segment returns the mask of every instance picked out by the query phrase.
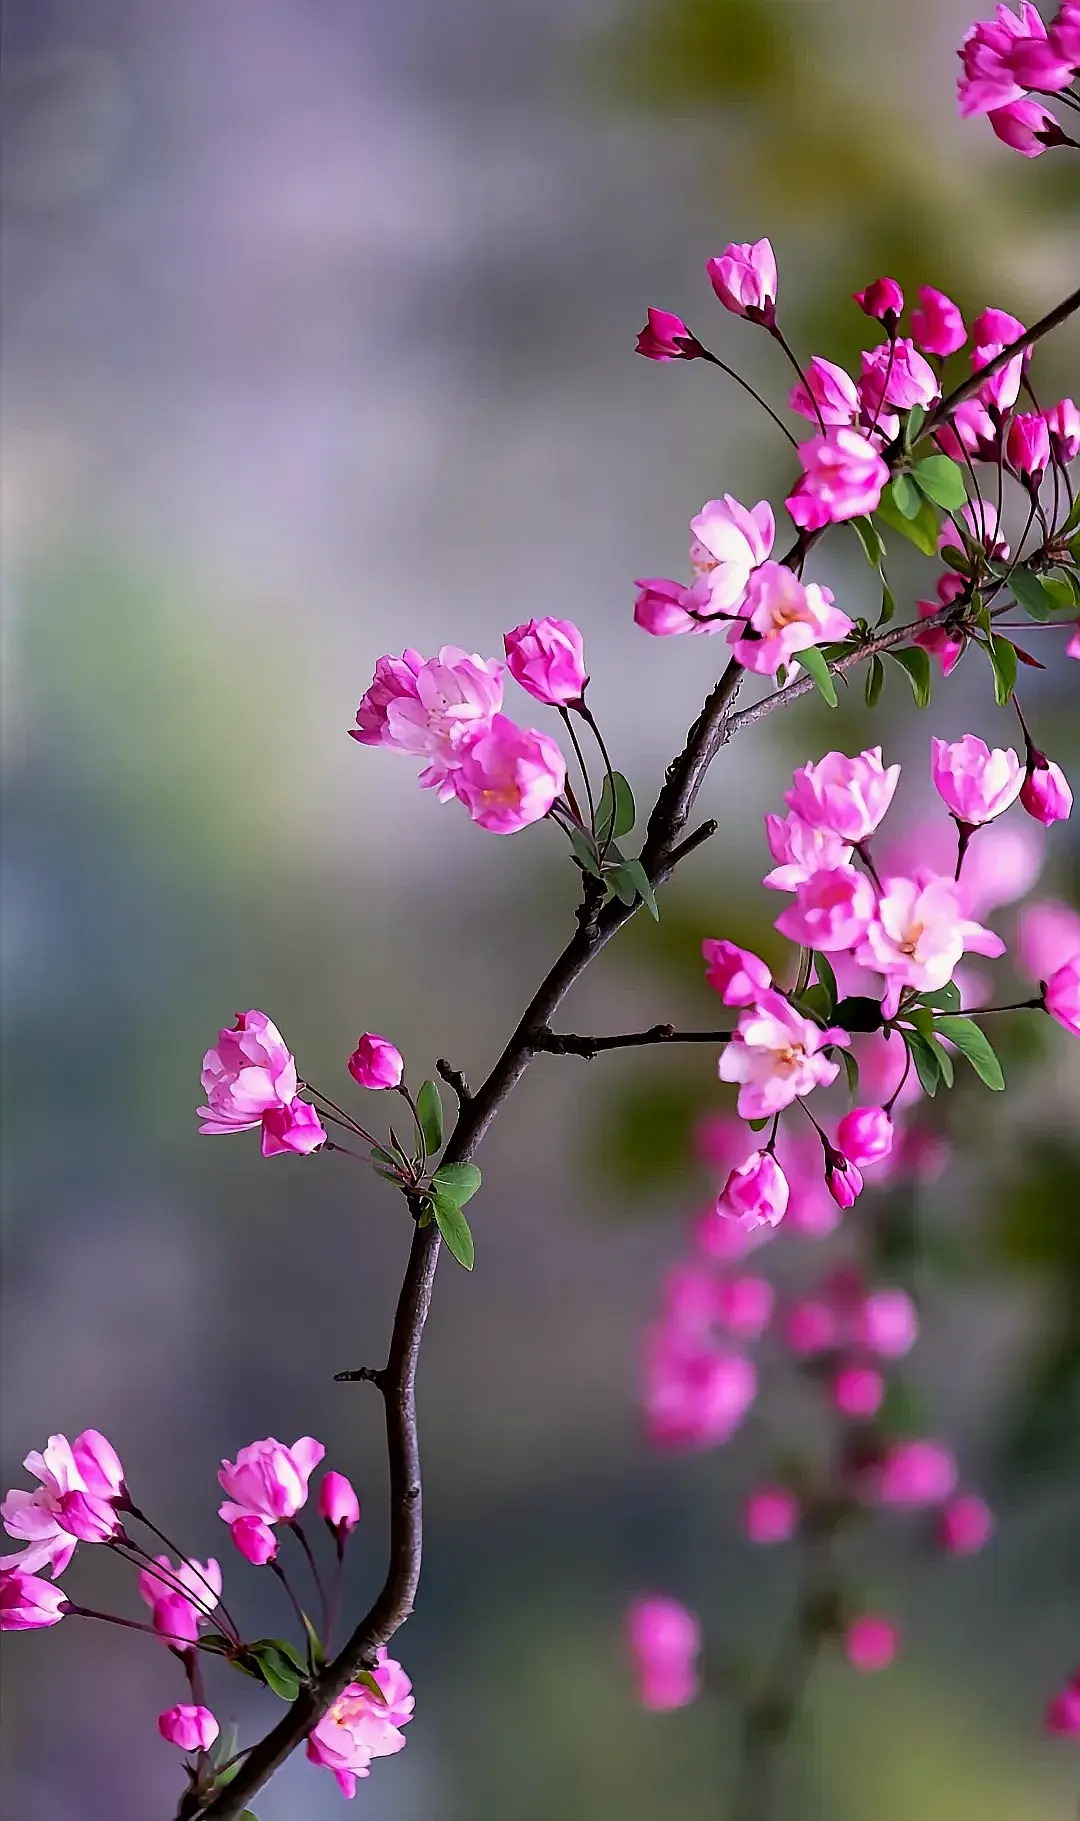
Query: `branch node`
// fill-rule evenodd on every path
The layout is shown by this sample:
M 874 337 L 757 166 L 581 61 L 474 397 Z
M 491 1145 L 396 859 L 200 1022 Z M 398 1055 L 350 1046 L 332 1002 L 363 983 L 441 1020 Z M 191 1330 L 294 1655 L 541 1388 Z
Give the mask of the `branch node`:
M 384 1389 L 387 1381 L 385 1369 L 361 1367 L 357 1369 L 338 1372 L 334 1376 L 334 1382 L 369 1382 L 375 1385 L 380 1391 Z
M 452 1090 L 458 1100 L 459 1110 L 464 1111 L 473 1099 L 464 1073 L 454 1067 L 444 1058 L 438 1058 L 435 1065 L 437 1073 Z

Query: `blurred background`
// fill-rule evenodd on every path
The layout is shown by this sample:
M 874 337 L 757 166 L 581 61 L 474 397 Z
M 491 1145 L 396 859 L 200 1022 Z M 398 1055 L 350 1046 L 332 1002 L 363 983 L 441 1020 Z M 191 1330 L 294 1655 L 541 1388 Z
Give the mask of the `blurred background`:
M 365 1498 L 350 1596 L 362 1606 L 384 1571 L 383 1467 L 377 1398 L 332 1374 L 382 1355 L 409 1234 L 392 1195 L 345 1158 L 261 1160 L 255 1138 L 199 1139 L 194 1118 L 201 1053 L 238 1006 L 270 1012 L 310 1078 L 341 1098 L 345 1059 L 363 1028 L 393 1036 L 418 1080 L 441 1054 L 480 1078 L 571 923 L 576 879 L 550 826 L 499 842 L 417 789 L 411 762 L 344 737 L 380 652 L 452 641 L 491 655 L 506 628 L 537 613 L 571 615 L 585 629 L 596 713 L 643 803 L 717 671 L 714 642 L 651 642 L 630 623 L 634 576 L 685 572 L 687 520 L 707 496 L 783 499 L 791 469 L 781 438 L 719 374 L 633 358 L 646 304 L 672 308 L 780 404 L 790 384 L 768 342 L 715 306 L 702 265 L 730 239 L 773 237 L 786 323 L 804 350 L 852 361 L 868 330 L 848 295 L 882 270 L 1032 319 L 1075 283 L 1077 179 L 1051 157 L 1029 164 L 954 114 L 954 50 L 975 9 L 962 0 L 399 0 L 395 7 L 274 0 L 6 0 L 4 210 L 5 1295 L 3 1485 L 50 1431 L 101 1427 L 121 1450 L 137 1498 L 195 1553 L 225 1560 L 234 1604 L 257 1632 L 285 1625 L 280 1589 L 234 1557 L 217 1517 L 216 1462 L 256 1436 L 316 1433 Z M 714 1818 L 732 1763 L 731 1713 L 716 1693 L 666 1719 L 636 1708 L 619 1636 L 627 1602 L 643 1588 L 671 1592 L 700 1610 L 715 1648 L 760 1663 L 790 1594 L 791 1565 L 740 1540 L 737 1507 L 761 1460 L 760 1410 L 722 1452 L 672 1461 L 647 1452 L 634 1405 L 640 1335 L 707 1187 L 688 1139 L 695 1113 L 724 1103 L 707 1053 L 537 1062 L 485 1146 L 476 1276 L 442 1268 L 420 1376 L 428 1532 L 420 1607 L 399 1645 L 419 1698 L 407 1752 L 360 1787 L 356 1809 L 384 1821 Z M 1080 1658 L 1080 1279 L 1077 1044 L 1030 1021 L 1004 1041 L 1015 1090 L 1001 1103 L 974 1085 L 954 1099 L 956 1162 L 919 1202 L 925 1323 L 911 1372 L 933 1431 L 948 1435 L 1000 1514 L 997 1540 L 973 1562 L 935 1566 L 910 1527 L 893 1527 L 873 1573 L 906 1643 L 886 1677 L 825 1666 L 795 1740 L 777 1814 L 796 1821 L 1045 1821 L 1074 1812 L 1076 1748 L 1041 1738 L 1042 1707 Z M 171 1815 L 178 1767 L 153 1718 L 180 1695 L 176 1665 L 148 1639 L 76 1622 L 16 1641 L 7 1689 L 6 1812 L 35 1821 Z M 705 793 L 723 832 L 679 877 L 658 929 L 638 918 L 578 991 L 564 1024 L 584 1031 L 711 1015 L 696 956 L 702 934 L 761 934 L 762 821 L 802 757 L 870 737 L 858 695 L 833 716 L 815 701 L 767 722 L 724 755 Z M 898 670 L 871 731 L 907 767 L 902 813 L 928 808 L 928 734 L 1016 739 L 973 660 L 920 719 Z M 1065 764 L 1080 759 L 1075 668 L 1058 664 L 1024 690 L 1041 741 Z M 342 1811 L 333 1780 L 296 1759 L 257 1802 L 260 1821 L 321 1821 Z M 815 568 L 851 612 L 877 611 L 857 545 L 834 539 Z M 84 1550 L 66 1580 L 84 1601 L 139 1612 L 119 1563 Z M 1076 901 L 1076 830 L 1056 829 L 1039 891 Z M 224 1674 L 213 1705 L 261 1731 L 273 1698 Z M 1046 400 L 1077 384 L 1076 335 L 1039 355 Z M 889 556 L 900 602 L 931 592 L 933 567 L 908 549 Z M 798 1281 L 827 1254 L 796 1237 L 779 1267 Z

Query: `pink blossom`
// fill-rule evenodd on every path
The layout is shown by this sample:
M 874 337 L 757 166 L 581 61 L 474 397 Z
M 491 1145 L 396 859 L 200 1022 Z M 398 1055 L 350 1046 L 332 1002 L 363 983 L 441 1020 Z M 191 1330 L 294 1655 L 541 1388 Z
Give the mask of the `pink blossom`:
M 867 1421 L 877 1413 L 884 1399 L 886 1387 L 883 1375 L 875 1368 L 863 1364 L 851 1363 L 841 1367 L 834 1375 L 831 1386 L 832 1402 L 839 1413 L 851 1421 Z
M 647 1435 L 656 1447 L 674 1450 L 700 1450 L 725 1444 L 738 1428 L 757 1395 L 757 1375 L 753 1363 L 741 1353 L 719 1349 L 705 1337 L 675 1332 L 668 1326 L 655 1327 L 646 1336 L 643 1359 L 642 1405 Z
M 82 1490 L 70 1490 L 61 1497 L 57 1518 L 59 1525 L 80 1541 L 90 1543 L 103 1543 L 123 1535 L 122 1523 L 112 1504 Z
M 1069 87 L 1072 79 L 1071 63 L 1063 57 L 1054 40 L 1048 37 L 1044 25 L 1042 31 L 1017 40 L 1011 50 L 1008 60 L 1011 69 L 1017 80 L 1024 88 L 1037 90 L 1044 93 L 1057 93 Z
M 393 701 L 418 701 L 416 678 L 425 662 L 419 651 L 408 647 L 398 659 L 385 654 L 377 660 L 373 681 L 359 704 L 356 715 L 357 727 L 349 730 L 351 737 L 364 744 L 375 745 L 393 744 L 388 730 L 388 709 Z
M 405 1072 L 404 1060 L 400 1052 L 391 1041 L 375 1033 L 365 1032 L 358 1040 L 356 1048 L 348 1060 L 348 1072 L 360 1086 L 370 1090 L 394 1090 L 400 1086 Z
M 863 1190 L 864 1184 L 861 1170 L 840 1152 L 833 1150 L 827 1154 L 825 1178 L 828 1192 L 838 1207 L 844 1210 L 850 1209 Z
M 809 1132 L 804 1136 L 782 1131 L 778 1150 L 789 1181 L 790 1196 L 786 1221 L 788 1227 L 813 1240 L 825 1239 L 840 1223 L 841 1216 L 836 1204 L 828 1192 L 820 1165 L 820 1149 L 816 1137 Z
M 912 1508 L 941 1504 L 956 1490 L 958 1474 L 954 1457 L 944 1444 L 928 1440 L 914 1440 L 895 1444 L 885 1457 L 877 1473 L 874 1490 L 880 1504 Z
M 636 1599 L 627 1616 L 626 1639 L 637 1680 L 638 1700 L 649 1711 L 670 1711 L 690 1704 L 699 1692 L 700 1680 L 697 1662 L 701 1646 L 701 1629 L 698 1620 L 687 1608 L 672 1599 L 661 1596 L 649 1596 Z
M 924 286 L 919 289 L 919 305 L 911 310 L 910 321 L 913 340 L 924 353 L 946 357 L 959 350 L 966 340 L 966 330 L 960 310 L 949 297 L 933 287 Z
M 192 1753 L 208 1751 L 219 1735 L 219 1724 L 210 1710 L 201 1704 L 176 1704 L 158 1716 L 157 1727 L 163 1739 L 183 1751 Z
M 39 1578 L 18 1566 L 0 1565 L 0 1631 L 41 1629 L 58 1623 L 66 1611 L 67 1597 L 62 1589 Z
M 649 307 L 647 314 L 647 323 L 638 336 L 636 351 L 647 358 L 658 361 L 699 358 L 703 351 L 683 320 L 673 313 Z
M 331 1470 L 324 1475 L 320 1484 L 317 1503 L 318 1512 L 340 1542 L 359 1524 L 361 1513 L 358 1497 L 349 1479 L 339 1472 Z
M 1071 463 L 1080 451 L 1080 411 L 1071 399 L 1065 398 L 1060 401 L 1049 411 L 1044 414 L 1055 459 L 1063 465 Z
M 368 1776 L 372 1759 L 397 1754 L 407 1742 L 400 1728 L 412 1718 L 415 1706 L 411 1683 L 399 1663 L 389 1657 L 385 1647 L 380 1647 L 374 1677 L 385 1699 L 381 1702 L 369 1689 L 358 1683 L 349 1684 L 314 1728 L 305 1743 L 308 1760 L 332 1771 L 345 1797 L 353 1798 L 357 1779 Z
M 852 949 L 865 935 L 876 908 L 876 894 L 868 878 L 850 866 L 817 871 L 796 888 L 795 900 L 776 921 L 775 927 L 793 942 L 827 953 Z
M 798 447 L 803 474 L 786 501 L 792 519 L 803 530 L 813 530 L 876 510 L 889 476 L 888 467 L 869 439 L 853 428 L 841 426 Z
M 739 1083 L 738 1110 L 741 1119 L 767 1118 L 819 1086 L 827 1085 L 836 1078 L 840 1065 L 823 1054 L 824 1046 L 848 1047 L 846 1033 L 821 1030 L 819 1026 L 798 1012 L 781 994 L 771 991 L 763 994 L 757 1004 L 742 1013 L 735 1034 L 722 1051 L 718 1070 L 721 1080 Z
M 837 1343 L 839 1331 L 836 1314 L 830 1304 L 820 1299 L 808 1298 L 795 1303 L 788 1312 L 784 1327 L 784 1338 L 789 1349 L 799 1357 L 830 1351 Z
M 933 369 L 910 340 L 901 338 L 890 343 L 883 343 L 862 355 L 859 391 L 864 412 L 871 418 L 879 414 L 883 406 L 890 405 L 899 410 L 907 410 L 917 405 L 928 408 L 940 395 L 940 385 Z
M 795 772 L 791 789 L 785 793 L 785 803 L 805 822 L 854 845 L 865 841 L 876 830 L 890 806 L 900 774 L 900 764 L 883 767 L 880 746 L 851 757 L 833 750 L 816 763 L 810 763 Z
M 71 1443 L 61 1434 L 50 1436 L 44 1452 L 31 1451 L 22 1464 L 41 1484 L 32 1493 L 16 1487 L 7 1493 L 0 1510 L 6 1532 L 25 1546 L 14 1556 L 6 1559 L 6 1566 L 16 1565 L 28 1575 L 47 1565 L 55 1580 L 73 1556 L 77 1540 L 104 1541 L 117 1533 L 120 1527 L 113 1505 L 124 1493 L 123 1467 L 112 1445 L 97 1430 L 85 1430 Z
M 1076 1673 L 1065 1687 L 1049 1703 L 1045 1719 L 1045 1730 L 1053 1735 L 1080 1739 L 1080 1672 Z
M 946 1501 L 938 1514 L 937 1533 L 940 1544 L 949 1554 L 962 1555 L 976 1553 L 984 1547 L 994 1530 L 994 1516 L 986 1502 L 976 1494 L 960 1494 Z
M 881 277 L 872 282 L 862 291 L 853 294 L 854 299 L 865 314 L 895 328 L 904 309 L 904 294 L 899 284 L 891 277 Z
M 962 656 L 967 642 L 964 632 L 953 631 L 944 625 L 916 633 L 912 642 L 928 651 L 939 662 L 944 676 L 949 676 Z M 964 592 L 965 582 L 960 575 L 947 570 L 937 581 L 937 601 L 920 600 L 917 605 L 920 618 L 936 617 L 944 606 L 948 606 Z
M 708 612 L 708 589 L 705 580 L 699 577 L 690 588 L 671 578 L 638 578 L 634 585 L 638 591 L 635 603 L 634 620 L 641 629 L 656 637 L 666 637 L 715 630 L 696 617 Z
M 965 453 L 981 461 L 997 461 L 1000 447 L 1000 427 L 979 397 L 964 400 L 953 409 L 947 422 L 940 425 L 935 432 L 935 438 L 940 449 L 957 461 L 963 461 Z M 955 537 L 950 525 L 948 529 L 951 539 Z
M 1080 953 L 1065 963 L 1052 974 L 1046 984 L 1044 995 L 1044 1005 L 1046 1010 L 1062 1027 L 1075 1036 L 1080 1036 Z
M 801 379 L 789 395 L 790 408 L 815 423 L 822 422 L 827 425 L 853 425 L 858 417 L 860 406 L 859 394 L 855 383 L 844 369 L 821 356 L 815 356 L 804 366 L 805 382 Z
M 1080 0 L 1063 0 L 1050 25 L 1049 36 L 1058 54 L 1074 68 L 1080 67 Z
M 1050 461 L 1050 440 L 1048 424 L 1040 413 L 1015 414 L 1010 423 L 1006 443 L 1007 461 L 1025 484 L 1037 487 Z
M 745 618 L 735 621 L 728 635 L 738 661 L 757 674 L 774 675 L 800 651 L 825 640 L 843 639 L 853 630 L 850 618 L 833 606 L 832 591 L 815 583 L 803 584 L 786 565 L 768 560 L 751 573 L 743 597 L 742 611 Z
M 233 1028 L 219 1031 L 217 1043 L 204 1054 L 201 1081 L 208 1105 L 199 1109 L 201 1133 L 222 1134 L 259 1127 L 265 1112 L 290 1107 L 297 1093 L 297 1074 L 294 1060 L 272 1020 L 258 1010 L 239 1013 Z
M 996 507 L 984 497 L 976 501 L 971 501 L 955 515 L 971 543 L 981 549 L 988 558 L 1006 560 L 1010 554 L 1010 547 L 1002 536 Z M 939 554 L 956 543 L 954 527 L 950 521 L 943 530 L 939 542 Z
M 1017 43 L 1035 37 L 1046 39 L 1046 28 L 1035 6 L 1023 0 L 1018 18 L 1005 4 L 996 6 L 994 20 L 976 22 L 966 34 L 959 52 L 963 71 L 958 83 L 959 112 L 962 118 L 988 112 L 1021 98 L 1026 85 L 1017 80 L 1009 61 Z
M 504 665 L 498 660 L 487 660 L 453 645 L 442 646 L 436 658 L 423 662 L 415 675 L 415 692 L 394 697 L 388 702 L 382 744 L 428 760 L 419 780 L 424 788 L 434 788 L 443 802 L 455 795 L 455 775 L 475 741 L 489 730 L 502 702 Z
M 952 743 L 933 737 L 931 741 L 931 772 L 934 785 L 945 804 L 957 821 L 972 827 L 979 826 L 999 815 L 1017 799 L 1023 785 L 1023 772 L 1017 753 L 1011 748 L 990 750 L 984 741 L 970 733 Z
M 894 1138 L 894 1127 L 888 1113 L 880 1106 L 864 1106 L 851 1109 L 840 1121 L 837 1132 L 837 1145 L 846 1157 L 861 1168 L 880 1162 L 891 1154 Z
M 785 819 L 771 813 L 765 816 L 766 837 L 772 857 L 781 863 L 766 875 L 762 883 L 769 888 L 793 891 L 817 872 L 845 866 L 851 858 L 851 845 L 828 829 L 813 827 L 792 811 Z
M 889 987 L 882 1007 L 885 1018 L 894 1016 L 903 986 L 911 986 L 922 992 L 935 991 L 949 982 L 963 954 L 970 950 L 993 958 L 1004 953 L 1005 945 L 994 933 L 963 915 L 961 892 L 952 880 L 932 875 L 922 880 L 895 878 L 886 880 L 878 905 L 877 916 L 856 952 L 856 960 L 886 977 Z
M 705 939 L 702 943 L 702 954 L 706 964 L 705 982 L 721 995 L 725 1006 L 744 1007 L 753 1003 L 759 994 L 772 988 L 772 976 L 766 965 L 759 957 L 727 940 Z
M 171 1648 L 181 1648 L 195 1644 L 198 1636 L 198 1614 L 188 1599 L 182 1595 L 162 1589 L 160 1597 L 151 1608 L 151 1619 L 154 1630 Z
M 891 1101 L 896 1111 L 912 1105 L 921 1098 L 922 1092 L 914 1070 L 906 1067 L 907 1053 L 900 1038 L 880 1032 L 862 1036 L 857 1040 L 856 1055 L 860 1068 L 860 1087 L 878 1101 Z
M 230 1523 L 230 1533 L 233 1543 L 245 1559 L 253 1565 L 261 1566 L 274 1559 L 278 1550 L 278 1541 L 269 1525 L 261 1518 L 249 1515 L 240 1517 Z
M 770 1322 L 775 1302 L 775 1291 L 768 1279 L 751 1276 L 738 1276 L 720 1280 L 715 1289 L 715 1312 L 717 1321 L 730 1333 L 741 1339 L 756 1340 L 764 1333 Z
M 991 128 L 1000 141 L 1029 158 L 1041 156 L 1049 146 L 1060 140 L 1061 130 L 1053 113 L 1031 97 L 1023 97 L 1002 107 L 990 110 L 987 116 Z
M 227 1496 L 217 1513 L 228 1524 L 245 1517 L 255 1517 L 269 1524 L 292 1519 L 307 1501 L 309 1476 L 326 1453 L 323 1445 L 310 1436 L 303 1436 L 289 1448 L 272 1438 L 255 1442 L 240 1449 L 234 1463 L 223 1459 L 218 1475 L 219 1482 Z
M 552 706 L 563 706 L 580 702 L 589 679 L 585 665 L 583 635 L 572 621 L 546 617 L 531 620 L 504 635 L 504 644 L 509 670 L 521 687 L 535 699 Z
M 883 1358 L 894 1359 L 902 1357 L 910 1351 L 918 1336 L 918 1315 L 911 1297 L 900 1287 L 875 1290 L 862 1300 L 854 1314 L 851 1339 L 867 1350 Z
M 219 1603 L 222 1590 L 222 1570 L 215 1558 L 203 1563 L 183 1557 L 175 1567 L 167 1554 L 160 1554 L 152 1559 L 160 1574 L 148 1567 L 138 1577 L 138 1593 L 150 1609 L 156 1630 L 164 1635 L 173 1634 L 193 1640 L 197 1634 L 199 1623 L 207 1620 Z M 169 1618 L 178 1617 L 182 1623 L 176 1624 L 159 1621 L 159 1610 L 166 1601 L 170 1603 Z M 189 1609 L 187 1615 L 170 1610 L 173 1603 L 179 1608 L 185 1606 Z
M 1008 312 L 990 308 L 981 313 L 972 326 L 972 366 L 975 371 L 981 370 L 1025 333 L 1025 325 Z M 1003 414 L 1015 404 L 1019 393 L 1024 366 L 1029 355 L 1029 350 L 1014 356 L 984 382 L 977 394 L 983 403 Z
M 286 1153 L 308 1155 L 319 1149 L 326 1141 L 326 1133 L 316 1109 L 297 1096 L 288 1107 L 267 1109 L 262 1118 L 262 1155 L 269 1156 Z
M 749 1540 L 759 1545 L 772 1545 L 790 1540 L 797 1531 L 801 1514 L 799 1503 L 794 1494 L 786 1486 L 760 1486 L 752 1492 L 745 1503 L 743 1514 L 743 1527 Z
M 717 1201 L 716 1210 L 719 1215 L 737 1220 L 744 1229 L 751 1231 L 762 1225 L 775 1226 L 782 1220 L 788 1204 L 789 1186 L 786 1177 L 771 1152 L 756 1151 L 741 1165 L 732 1170 Z
M 515 833 L 546 816 L 565 786 L 566 764 L 557 742 L 542 732 L 520 727 L 501 714 L 496 714 L 488 731 L 469 749 L 456 776 L 455 788 L 473 820 L 488 831 L 503 835 Z
M 762 500 L 748 510 L 729 494 L 721 499 L 708 501 L 690 523 L 691 539 L 691 560 L 696 574 L 703 582 L 708 594 L 707 614 L 725 614 L 737 608 L 743 600 L 753 570 L 769 556 L 775 537 L 774 517 L 768 502 Z
M 678 1264 L 667 1272 L 664 1281 L 662 1306 L 664 1323 L 681 1337 L 701 1337 L 710 1334 L 716 1315 L 716 1281 L 713 1273 L 697 1261 Z
M 1017 949 L 1022 971 L 1033 980 L 1045 980 L 1068 961 L 1080 954 L 1080 912 L 1065 903 L 1046 899 L 1025 907 L 1019 915 Z
M 769 240 L 764 238 L 755 243 L 730 243 L 720 256 L 711 258 L 706 262 L 706 271 L 717 298 L 731 312 L 770 327 L 775 319 L 775 302 L 778 285 L 775 257 Z
M 862 1673 L 875 1673 L 889 1667 L 895 1658 L 899 1635 L 895 1626 L 885 1618 L 865 1613 L 851 1622 L 845 1634 L 844 1647 L 847 1658 L 852 1667 Z
M 1070 817 L 1073 803 L 1072 791 L 1060 767 L 1040 753 L 1029 751 L 1027 769 L 1020 795 L 1020 802 L 1032 818 L 1047 826 Z

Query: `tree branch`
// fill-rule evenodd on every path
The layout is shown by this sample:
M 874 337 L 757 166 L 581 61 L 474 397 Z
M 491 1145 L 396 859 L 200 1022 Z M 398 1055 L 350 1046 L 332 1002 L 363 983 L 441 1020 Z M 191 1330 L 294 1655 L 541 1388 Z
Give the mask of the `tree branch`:
M 679 1031 L 669 1024 L 658 1024 L 643 1031 L 598 1037 L 556 1032 L 545 1026 L 535 1031 L 532 1042 L 534 1053 L 578 1056 L 591 1061 L 600 1052 L 658 1044 L 679 1043 L 699 1043 L 722 1044 L 730 1040 L 732 1033 L 728 1031 Z

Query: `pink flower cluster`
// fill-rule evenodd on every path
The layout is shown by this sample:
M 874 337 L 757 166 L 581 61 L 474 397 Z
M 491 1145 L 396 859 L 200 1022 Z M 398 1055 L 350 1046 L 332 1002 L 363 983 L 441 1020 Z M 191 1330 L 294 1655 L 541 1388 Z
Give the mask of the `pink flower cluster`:
M 294 1058 L 271 1019 L 257 1009 L 237 1014 L 235 1026 L 220 1030 L 217 1042 L 203 1057 L 201 1081 L 207 1102 L 199 1111 L 201 1134 L 216 1135 L 262 1127 L 262 1153 L 267 1156 L 284 1153 L 309 1154 L 325 1143 L 327 1134 L 315 1109 L 298 1095 L 298 1079 Z
M 353 1798 L 357 1779 L 369 1776 L 372 1760 L 398 1753 L 407 1742 L 401 1729 L 413 1716 L 415 1703 L 410 1680 L 399 1663 L 389 1657 L 385 1647 L 380 1647 L 372 1676 L 382 1697 L 358 1682 L 348 1685 L 309 1735 L 305 1748 L 310 1761 L 331 1771 L 345 1797 Z
M 1018 13 L 1000 3 L 991 21 L 979 21 L 968 30 L 959 52 L 962 68 L 958 84 L 959 110 L 962 117 L 985 114 L 998 138 L 1027 156 L 1037 156 L 1050 145 L 1067 143 L 1054 115 L 1030 94 L 1055 95 L 1068 89 L 1080 64 L 1080 7 L 1075 0 L 1064 0 L 1048 28 L 1034 4 L 1021 0 Z
M 119 1513 L 127 1499 L 122 1463 L 109 1442 L 97 1430 L 85 1430 L 71 1444 L 63 1434 L 51 1435 L 44 1450 L 28 1453 L 23 1466 L 40 1484 L 32 1492 L 17 1488 L 10 1490 L 0 1505 L 0 1517 L 8 1534 L 24 1546 L 17 1553 L 0 1559 L 0 1568 L 30 1576 L 47 1567 L 55 1581 L 68 1565 L 79 1542 L 107 1542 L 123 1533 Z

